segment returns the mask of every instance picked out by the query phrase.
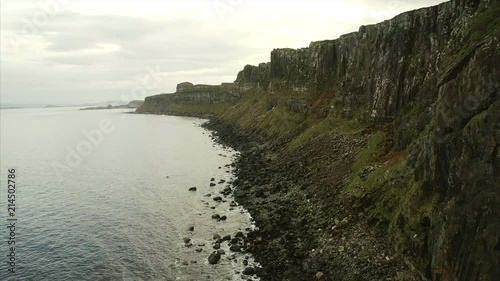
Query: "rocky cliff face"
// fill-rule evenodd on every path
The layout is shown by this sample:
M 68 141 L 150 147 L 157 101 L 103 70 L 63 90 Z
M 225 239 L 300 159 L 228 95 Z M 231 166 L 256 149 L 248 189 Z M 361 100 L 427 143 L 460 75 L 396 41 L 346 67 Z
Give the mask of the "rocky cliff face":
M 140 100 L 132 100 L 134 101 L 130 101 L 126 106 L 128 108 L 138 108 L 143 105 L 144 101 Z
M 430 255 L 433 280 L 494 280 L 494 276 L 500 276 L 500 225 L 494 219 L 500 212 L 500 151 L 500 103 L 499 9 L 497 1 L 452 1 L 433 7 L 405 13 L 389 21 L 370 26 L 362 26 L 358 32 L 342 36 L 338 40 L 314 42 L 307 48 L 297 50 L 277 49 L 271 53 L 270 79 L 281 79 L 293 89 L 328 90 L 337 86 L 338 92 L 335 98 L 333 111 L 350 111 L 354 108 L 363 108 L 375 119 L 391 120 L 396 118 L 397 146 L 403 150 L 424 133 L 423 138 L 412 153 L 415 158 L 416 176 L 439 195 L 426 247 Z M 401 110 L 413 106 L 422 108 L 410 115 L 401 114 Z M 427 125 L 432 131 L 423 133 Z
M 181 85 L 176 94 L 149 97 L 139 112 L 161 112 L 163 105 L 171 103 L 209 103 L 240 100 L 235 107 L 227 107 L 219 115 L 222 120 L 271 140 L 274 145 L 283 148 L 281 158 L 301 155 L 297 160 L 308 176 L 326 167 L 344 171 L 348 175 L 335 178 L 335 192 L 354 195 L 354 204 L 373 221 L 385 228 L 400 253 L 409 256 L 416 269 L 425 277 L 438 281 L 466 280 L 489 281 L 498 280 L 500 273 L 500 70 L 500 0 L 455 0 L 437 6 L 404 13 L 392 19 L 375 25 L 363 26 L 358 31 L 330 41 L 313 42 L 307 49 L 276 49 L 271 52 L 271 61 L 257 66 L 245 66 L 230 89 L 221 87 Z M 329 162 L 313 153 L 317 146 L 328 152 L 328 144 L 337 142 L 339 138 L 348 139 L 353 138 L 338 145 L 349 147 L 347 151 L 332 150 L 334 154 L 343 153 L 344 158 Z M 319 208 L 315 213 L 318 220 L 328 220 L 328 214 Z M 319 188 L 315 191 L 328 196 L 330 191 Z M 318 199 L 316 206 L 326 206 L 325 199 Z M 147 110 L 147 104 L 161 105 Z M 282 191 L 293 197 L 297 192 Z M 308 228 L 301 223 L 296 228 Z M 324 186 L 331 182 L 320 182 Z
M 472 18 L 477 10 L 496 5 L 494 1 L 452 1 L 437 6 L 404 13 L 392 19 L 375 25 L 363 26 L 357 32 L 341 36 L 338 40 L 312 42 L 308 48 L 298 49 L 276 49 L 271 52 L 270 70 L 266 71 L 262 65 L 258 67 L 247 66 L 239 75 L 237 81 L 260 82 L 278 79 L 284 81 L 293 89 L 326 90 L 338 85 L 341 90 L 338 96 L 338 110 L 355 106 L 362 106 L 367 108 L 374 118 L 394 118 L 400 109 L 417 99 L 435 99 L 441 86 L 470 56 L 479 46 L 471 46 L 467 40 L 477 32 L 490 32 L 486 26 L 477 26 L 478 30 L 472 30 L 470 34 L 465 34 L 470 27 L 475 24 Z
M 184 115 L 208 116 L 215 113 L 229 105 L 233 104 L 240 99 L 240 89 L 231 83 L 225 83 L 217 86 L 213 85 L 195 85 L 189 82 L 184 82 L 177 85 L 176 93 L 168 94 L 162 94 L 154 96 L 146 97 L 144 104 L 137 110 L 137 113 L 150 113 L 161 114 Z M 207 105 L 190 110 L 183 110 L 194 105 Z
M 246 65 L 243 70 L 238 73 L 237 78 L 235 82 L 244 89 L 250 89 L 256 87 L 264 89 L 267 89 L 270 81 L 270 63 L 262 63 L 258 66 Z
M 425 252 L 430 253 L 430 270 L 433 280 L 494 280 L 500 276 L 500 225 L 495 217 L 500 213 L 500 130 L 500 35 L 499 24 L 500 10 L 497 1 L 452 1 L 438 6 L 406 13 L 377 25 L 360 27 L 359 32 L 342 36 L 339 40 L 312 43 L 307 49 L 293 50 L 274 50 L 271 55 L 271 79 L 282 79 L 296 88 L 301 87 L 327 89 L 337 84 L 339 90 L 334 102 L 335 111 L 362 107 L 375 119 L 391 120 L 396 118 L 396 145 L 404 150 L 417 138 L 422 137 L 412 152 L 415 159 L 416 177 L 438 195 L 438 202 L 434 207 L 430 229 L 426 234 Z M 405 114 L 402 110 L 413 107 L 413 114 Z

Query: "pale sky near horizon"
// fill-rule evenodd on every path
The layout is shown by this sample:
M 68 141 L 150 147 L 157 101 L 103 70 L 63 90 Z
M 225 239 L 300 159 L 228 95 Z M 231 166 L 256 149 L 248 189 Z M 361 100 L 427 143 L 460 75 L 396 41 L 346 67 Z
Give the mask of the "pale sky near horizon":
M 245 65 L 269 61 L 270 51 L 274 48 L 294 48 L 307 47 L 311 41 L 334 39 L 343 34 L 359 30 L 359 26 L 376 23 L 393 17 L 404 11 L 435 5 L 445 1 L 438 0 L 392 1 L 368 0 L 324 0 L 316 1 L 294 0 L 290 1 L 280 0 L 269 1 L 257 0 L 206 0 L 172 1 L 148 0 L 143 1 L 51 0 L 1 0 L 1 11 L 0 100 L 3 105 L 44 104 L 74 104 L 115 100 L 129 100 L 133 98 L 174 91 L 178 82 L 188 81 L 198 84 L 217 84 L 234 81 L 238 72 Z

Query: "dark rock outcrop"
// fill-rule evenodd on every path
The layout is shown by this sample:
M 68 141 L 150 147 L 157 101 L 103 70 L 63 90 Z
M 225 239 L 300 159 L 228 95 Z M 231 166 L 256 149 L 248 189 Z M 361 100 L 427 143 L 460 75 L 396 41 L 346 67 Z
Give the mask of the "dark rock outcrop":
M 249 89 L 257 87 L 266 90 L 269 84 L 270 80 L 270 69 L 271 63 L 262 63 L 257 66 L 246 65 L 243 70 L 238 73 L 237 78 L 235 82 L 244 89 Z

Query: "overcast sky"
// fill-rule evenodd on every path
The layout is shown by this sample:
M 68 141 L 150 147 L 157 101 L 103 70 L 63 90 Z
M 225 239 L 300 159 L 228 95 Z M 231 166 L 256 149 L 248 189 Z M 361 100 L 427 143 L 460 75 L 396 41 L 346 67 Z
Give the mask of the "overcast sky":
M 1 0 L 1 104 L 71 104 L 117 100 L 129 100 L 141 96 L 174 91 L 177 83 L 184 81 L 213 84 L 234 81 L 237 73 L 244 65 L 270 61 L 270 51 L 274 48 L 284 47 L 297 48 L 309 46 L 310 41 L 334 39 L 343 34 L 358 30 L 360 25 L 380 22 L 405 11 L 437 4 L 445 1 L 435 0 L 395 1 L 363 0 L 286 1 L 282 0 L 269 1 L 247 0 L 162 1 L 158 0 L 128 1 L 26 0 Z

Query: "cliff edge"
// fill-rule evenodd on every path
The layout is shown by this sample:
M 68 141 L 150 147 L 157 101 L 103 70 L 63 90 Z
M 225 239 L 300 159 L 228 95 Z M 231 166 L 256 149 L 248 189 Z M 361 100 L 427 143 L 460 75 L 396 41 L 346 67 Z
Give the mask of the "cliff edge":
M 455 0 L 435 6 L 408 12 L 378 24 L 360 27 L 359 31 L 331 40 L 311 43 L 309 47 L 300 49 L 276 49 L 271 52 L 271 61 L 257 66 L 245 66 L 233 84 L 193 88 L 192 84 L 181 84 L 175 94 L 148 97 L 138 113 L 176 114 L 213 117 L 209 126 L 217 131 L 220 139 L 244 151 L 239 163 L 236 198 L 250 210 L 261 230 L 251 235 L 253 244 L 249 249 L 263 265 L 260 275 L 263 280 L 381 280 L 493 281 L 500 277 L 500 45 L 500 0 Z M 258 145 L 249 148 L 249 140 Z
M 167 114 L 185 116 L 208 117 L 221 113 L 228 108 L 236 103 L 240 97 L 240 90 L 231 83 L 224 83 L 220 85 L 195 85 L 189 82 L 184 82 L 177 85 L 176 93 L 163 94 L 147 97 L 143 105 L 137 109 L 137 113 Z

